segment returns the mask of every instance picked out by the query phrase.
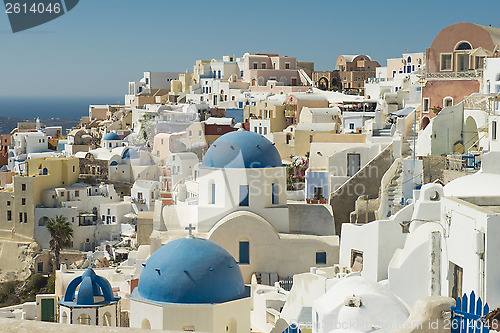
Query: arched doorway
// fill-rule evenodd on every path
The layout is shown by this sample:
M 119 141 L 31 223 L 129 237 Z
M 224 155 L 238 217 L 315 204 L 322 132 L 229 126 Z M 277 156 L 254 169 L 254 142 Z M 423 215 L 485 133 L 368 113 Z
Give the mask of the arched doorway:
M 425 118 L 424 116 L 421 122 L 421 130 L 424 130 L 430 122 L 430 121 L 429 117 L 425 116 Z
M 318 82 L 318 88 L 325 91 L 329 89 L 329 82 L 327 78 L 325 77 L 321 77 Z
M 473 117 L 469 116 L 466 121 L 463 135 L 464 137 L 464 144 L 465 152 L 469 151 L 470 150 L 477 150 L 478 148 L 478 131 L 476 122 Z

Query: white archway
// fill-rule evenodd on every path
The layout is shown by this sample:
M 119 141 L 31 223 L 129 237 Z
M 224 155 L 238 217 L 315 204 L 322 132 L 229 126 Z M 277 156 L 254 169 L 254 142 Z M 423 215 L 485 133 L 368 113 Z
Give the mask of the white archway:
M 141 328 L 144 329 L 151 329 L 151 325 L 149 320 L 148 319 L 144 319 L 141 324 Z
M 472 116 L 469 116 L 466 121 L 465 124 L 463 138 L 464 136 L 464 144 L 465 152 L 466 152 L 471 149 L 473 150 L 478 148 L 478 131 L 477 124 L 475 120 Z
M 235 319 L 236 318 L 231 318 L 226 325 L 226 332 L 231 333 L 236 333 L 237 331 L 237 323 Z
M 78 324 L 83 325 L 90 325 L 91 323 L 91 318 L 89 314 L 83 313 L 84 314 L 80 314 L 77 320 Z
M 111 313 L 108 311 L 104 313 L 102 319 L 103 320 L 102 323 L 103 326 L 116 326 L 111 322 L 112 316 L 111 318 Z

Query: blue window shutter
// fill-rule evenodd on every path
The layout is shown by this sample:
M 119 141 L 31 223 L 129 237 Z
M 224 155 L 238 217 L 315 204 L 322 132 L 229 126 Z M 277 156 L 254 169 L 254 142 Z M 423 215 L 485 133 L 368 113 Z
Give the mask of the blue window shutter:
M 240 185 L 240 201 L 239 206 L 249 206 L 249 185 Z
M 211 186 L 211 204 L 215 204 L 215 183 L 212 183 Z
M 239 263 L 242 264 L 248 264 L 250 263 L 249 252 L 249 242 L 247 241 L 240 241 L 239 244 Z
M 274 183 L 272 183 L 272 205 L 279 204 L 279 190 L 278 184 Z

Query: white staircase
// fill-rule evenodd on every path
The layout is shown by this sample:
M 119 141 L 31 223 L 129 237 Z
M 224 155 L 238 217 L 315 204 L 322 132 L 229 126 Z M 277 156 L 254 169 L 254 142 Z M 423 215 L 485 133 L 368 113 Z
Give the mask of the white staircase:
M 402 179 L 403 179 L 402 175 L 403 171 L 402 167 L 403 163 L 399 163 L 396 171 L 394 176 L 391 181 L 387 189 L 387 194 L 388 198 L 387 202 L 392 216 L 399 211 L 404 205 L 401 205 L 402 191 Z

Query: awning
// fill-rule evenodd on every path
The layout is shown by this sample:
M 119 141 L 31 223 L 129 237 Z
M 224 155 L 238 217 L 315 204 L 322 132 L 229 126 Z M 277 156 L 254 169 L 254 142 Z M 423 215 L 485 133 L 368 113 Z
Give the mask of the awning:
M 409 115 L 409 114 L 415 110 L 415 108 L 413 107 L 406 107 L 406 108 L 396 111 L 392 113 L 389 114 L 392 115 L 405 117 Z

